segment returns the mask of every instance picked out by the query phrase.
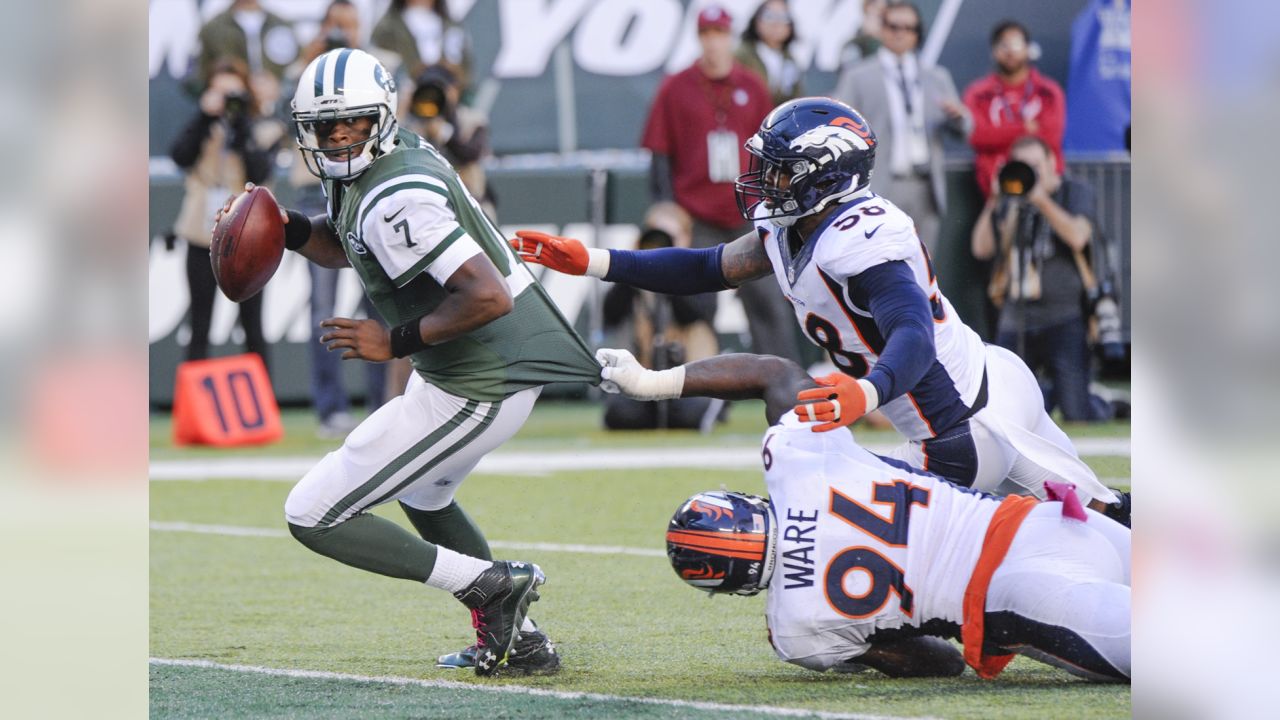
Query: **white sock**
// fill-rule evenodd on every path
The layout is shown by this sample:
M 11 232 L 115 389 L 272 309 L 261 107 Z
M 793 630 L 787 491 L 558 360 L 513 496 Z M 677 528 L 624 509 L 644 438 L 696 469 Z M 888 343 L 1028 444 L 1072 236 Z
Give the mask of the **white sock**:
M 435 564 L 426 584 L 454 593 L 461 591 L 475 581 L 478 576 L 493 564 L 489 561 L 463 555 L 442 546 L 437 546 L 437 556 Z
M 526 616 L 520 629 L 521 633 L 535 631 L 537 628 L 531 619 L 526 615 Z

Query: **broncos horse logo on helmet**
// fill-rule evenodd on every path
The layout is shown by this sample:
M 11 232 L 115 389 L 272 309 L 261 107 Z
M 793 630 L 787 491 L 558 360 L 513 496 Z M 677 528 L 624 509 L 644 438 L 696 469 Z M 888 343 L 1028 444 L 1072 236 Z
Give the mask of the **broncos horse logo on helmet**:
M 767 587 L 774 568 L 776 540 L 776 525 L 768 500 L 754 495 L 729 491 L 711 491 L 697 494 L 683 503 L 670 520 L 667 533 L 667 554 L 674 570 L 686 583 L 708 592 L 753 595 Z
M 778 106 L 763 121 L 759 130 L 744 144 L 751 157 L 750 168 L 736 179 L 735 188 L 739 210 L 747 220 L 769 219 L 782 226 L 789 226 L 799 219 L 867 192 L 874 166 L 877 141 L 874 133 L 858 112 L 843 103 L 828 98 L 813 97 L 797 99 Z
M 364 51 L 350 48 L 338 48 L 320 55 L 307 66 L 300 77 L 292 103 L 292 116 L 295 121 L 297 142 L 309 170 L 318 177 L 335 180 L 350 180 L 360 175 L 378 157 L 392 151 L 396 145 L 397 123 L 395 114 L 397 95 L 394 80 L 374 56 Z M 327 137 L 337 123 L 367 116 L 372 120 L 369 137 L 342 147 L 321 148 L 321 139 Z

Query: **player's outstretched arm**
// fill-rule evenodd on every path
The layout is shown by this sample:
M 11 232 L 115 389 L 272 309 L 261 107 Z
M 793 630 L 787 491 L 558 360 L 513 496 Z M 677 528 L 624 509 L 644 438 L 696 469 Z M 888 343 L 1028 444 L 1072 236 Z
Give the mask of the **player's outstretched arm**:
M 724 245 L 704 249 L 666 248 L 639 251 L 609 250 L 587 247 L 577 240 L 534 231 L 519 231 L 510 244 L 525 261 L 542 265 L 566 274 L 586 275 L 669 295 L 685 295 L 724 290 L 769 273 L 771 266 L 758 235 L 752 232 Z
M 921 636 L 876 642 L 873 638 L 871 648 L 864 654 L 852 659 L 853 662 L 873 668 L 892 678 L 925 677 L 953 677 L 962 674 L 966 665 L 961 652 L 955 645 L 939 637 Z
M 649 370 L 640 365 L 627 350 L 600 349 L 596 355 L 603 367 L 601 388 L 609 392 L 620 392 L 635 399 L 658 400 L 682 397 L 710 397 L 730 400 L 759 398 L 765 400 L 768 421 L 773 424 L 794 405 L 796 393 L 815 384 L 799 365 L 790 360 L 773 356 L 744 354 L 730 354 L 717 356 L 662 371 Z

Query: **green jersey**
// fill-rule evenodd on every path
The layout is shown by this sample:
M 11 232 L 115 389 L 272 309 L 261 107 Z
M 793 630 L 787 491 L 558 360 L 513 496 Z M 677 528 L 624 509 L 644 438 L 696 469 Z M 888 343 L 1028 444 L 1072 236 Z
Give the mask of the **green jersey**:
M 599 382 L 599 367 L 588 348 L 478 206 L 447 161 L 436 150 L 413 133 L 401 129 L 397 149 L 381 157 L 351 183 L 325 180 L 330 219 L 350 262 L 383 320 L 393 327 L 431 314 L 446 297 L 445 281 L 467 260 L 483 252 L 505 279 L 514 300 L 514 311 L 481 327 L 411 355 L 412 365 L 427 381 L 451 394 L 480 401 L 498 401 L 521 390 L 554 382 Z

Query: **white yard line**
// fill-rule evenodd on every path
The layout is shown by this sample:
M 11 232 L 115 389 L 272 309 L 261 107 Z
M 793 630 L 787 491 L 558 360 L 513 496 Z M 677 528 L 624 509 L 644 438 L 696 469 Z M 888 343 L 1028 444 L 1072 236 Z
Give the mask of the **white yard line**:
M 548 690 L 517 685 L 486 685 L 446 680 L 435 680 L 388 676 L 364 676 L 344 673 L 223 664 L 200 660 L 161 658 L 152 657 L 149 661 L 151 665 L 202 668 L 281 677 L 382 684 L 491 693 L 526 695 L 567 700 L 587 700 L 612 703 L 633 703 L 695 709 L 730 714 L 747 712 L 778 717 L 815 717 L 833 720 L 898 720 L 893 716 L 832 712 L 770 706 L 736 705 L 708 702 Z
M 493 548 L 518 551 L 536 551 L 607 555 L 623 555 L 666 558 L 666 553 L 659 549 L 618 546 L 532 542 L 515 542 L 492 540 L 488 544 Z M 170 522 L 152 521 L 149 526 L 151 530 L 161 532 L 175 532 L 245 537 L 288 537 L 288 532 L 283 529 L 250 527 L 246 526 L 199 524 L 183 522 Z
M 474 472 L 480 474 L 523 475 L 578 470 L 691 468 L 702 469 L 758 469 L 760 465 L 759 449 L 755 446 L 713 448 L 615 449 L 538 452 L 495 452 L 483 458 Z M 195 481 L 218 478 L 295 481 L 304 475 L 320 458 L 306 457 L 250 458 L 241 456 L 195 460 L 168 460 L 151 462 L 150 479 Z M 1080 456 L 1131 456 L 1131 444 L 1128 438 L 1081 438 L 1073 441 Z M 872 444 L 867 446 L 873 452 L 886 453 L 897 445 Z

